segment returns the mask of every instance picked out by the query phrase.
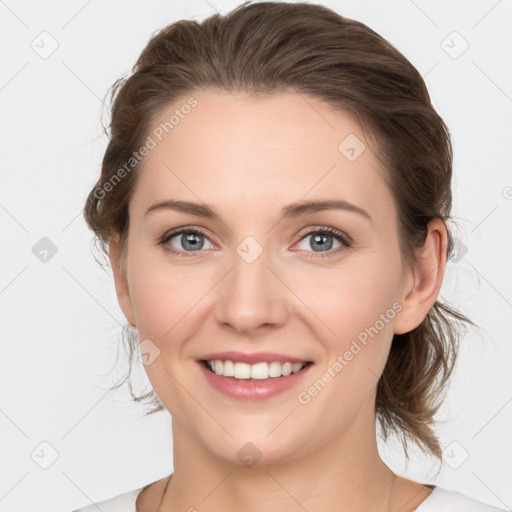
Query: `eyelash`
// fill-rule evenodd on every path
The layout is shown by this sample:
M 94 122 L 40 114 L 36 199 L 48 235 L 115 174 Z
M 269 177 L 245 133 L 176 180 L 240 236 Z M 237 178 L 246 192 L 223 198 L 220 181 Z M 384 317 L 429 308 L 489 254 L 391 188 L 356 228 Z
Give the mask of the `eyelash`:
M 306 257 L 312 258 L 321 257 L 331 257 L 338 254 L 342 251 L 349 249 L 353 243 L 352 239 L 343 233 L 331 227 L 318 227 L 303 234 L 297 243 L 301 242 L 303 240 L 308 236 L 318 234 L 329 234 L 343 245 L 336 249 L 323 253 L 316 253 L 313 251 L 305 251 L 309 253 Z M 180 257 L 188 257 L 193 256 L 195 251 L 179 251 L 165 245 L 169 240 L 177 235 L 184 234 L 196 234 L 204 236 L 205 238 L 209 238 L 204 232 L 196 228 L 191 228 L 186 227 L 182 228 L 179 228 L 163 235 L 158 244 L 164 246 L 165 250 Z

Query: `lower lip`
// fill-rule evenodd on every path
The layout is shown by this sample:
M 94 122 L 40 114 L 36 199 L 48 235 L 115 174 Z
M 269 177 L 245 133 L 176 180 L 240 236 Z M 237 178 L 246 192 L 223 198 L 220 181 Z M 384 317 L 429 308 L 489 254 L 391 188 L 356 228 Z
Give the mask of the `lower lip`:
M 230 377 L 225 377 L 217 374 L 207 369 L 203 363 L 199 362 L 202 371 L 209 383 L 220 392 L 232 398 L 247 400 L 260 400 L 269 398 L 294 387 L 304 376 L 309 370 L 312 365 L 310 364 L 305 367 L 297 373 L 286 376 L 270 378 L 263 380 L 249 380 L 237 379 Z

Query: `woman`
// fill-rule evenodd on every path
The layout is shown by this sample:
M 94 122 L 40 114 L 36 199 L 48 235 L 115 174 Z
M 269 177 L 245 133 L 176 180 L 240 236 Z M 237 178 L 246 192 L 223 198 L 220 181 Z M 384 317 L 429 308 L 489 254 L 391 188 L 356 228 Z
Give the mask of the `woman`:
M 158 410 L 167 409 L 172 416 L 174 472 L 168 477 L 99 504 L 101 509 L 144 512 L 186 510 L 432 512 L 442 510 L 487 511 L 499 510 L 454 491 L 406 479 L 393 473 L 379 456 L 376 439 L 377 418 L 386 438 L 392 431 L 402 436 L 405 451 L 409 440 L 440 461 L 441 448 L 433 430 L 433 418 L 456 359 L 460 327 L 470 320 L 437 299 L 453 243 L 447 225 L 451 208 L 452 150 L 448 130 L 432 106 L 422 76 L 395 48 L 368 27 L 316 4 L 263 3 L 242 5 L 223 17 L 217 14 L 200 23 L 182 20 L 157 33 L 142 52 L 130 77 L 114 84 L 110 138 L 98 182 L 89 195 L 84 215 L 112 263 L 118 301 L 140 345 L 141 358 L 154 390 L 149 396 Z

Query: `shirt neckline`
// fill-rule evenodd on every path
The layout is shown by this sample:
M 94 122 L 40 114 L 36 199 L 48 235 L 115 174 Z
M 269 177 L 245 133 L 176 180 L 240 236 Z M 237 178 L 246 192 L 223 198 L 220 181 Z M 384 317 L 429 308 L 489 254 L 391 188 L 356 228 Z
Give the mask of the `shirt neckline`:
M 411 512 L 422 512 L 424 504 L 426 504 L 432 498 L 435 493 L 436 496 L 439 492 L 440 487 L 436 485 L 428 484 L 424 484 L 428 487 L 432 488 L 432 492 Z

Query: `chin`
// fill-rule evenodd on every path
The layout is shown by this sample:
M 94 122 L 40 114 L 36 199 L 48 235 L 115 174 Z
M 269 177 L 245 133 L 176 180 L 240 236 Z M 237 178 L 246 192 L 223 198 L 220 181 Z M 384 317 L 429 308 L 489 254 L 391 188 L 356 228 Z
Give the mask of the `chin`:
M 249 467 L 275 464 L 290 461 L 297 457 L 298 449 L 304 445 L 298 440 L 306 435 L 296 436 L 288 429 L 283 429 L 278 433 L 279 427 L 273 432 L 272 431 L 276 424 L 272 427 L 264 430 L 255 429 L 253 425 L 244 427 L 240 425 L 238 429 L 229 429 L 233 437 L 224 431 L 222 438 L 210 432 L 203 439 L 203 443 L 216 456 L 228 463 Z

